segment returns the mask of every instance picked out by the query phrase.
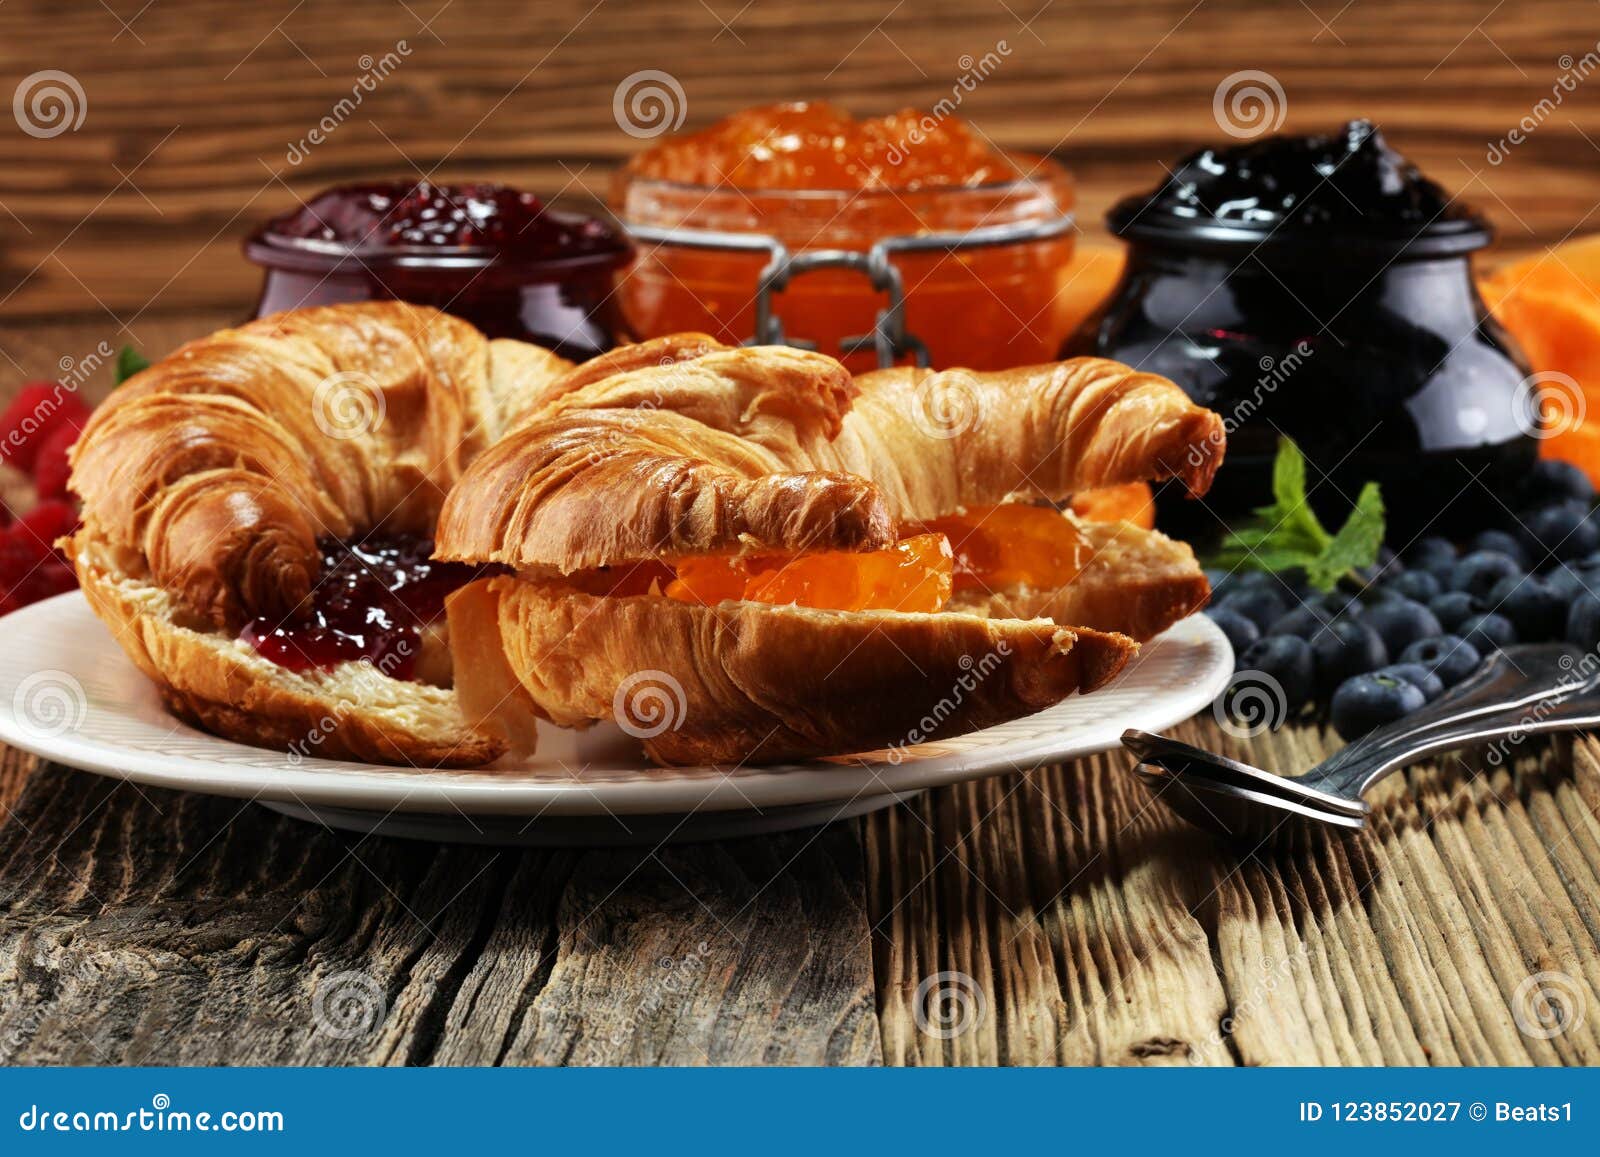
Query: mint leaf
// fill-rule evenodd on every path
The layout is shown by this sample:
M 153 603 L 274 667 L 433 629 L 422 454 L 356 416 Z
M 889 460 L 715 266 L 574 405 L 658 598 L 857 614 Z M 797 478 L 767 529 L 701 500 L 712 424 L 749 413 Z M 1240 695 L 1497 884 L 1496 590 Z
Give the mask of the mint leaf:
M 120 385 L 129 378 L 147 368 L 151 363 L 131 346 L 123 346 L 118 355 L 116 365 L 116 384 Z
M 1376 559 L 1383 540 L 1385 525 L 1385 510 L 1379 487 L 1376 483 L 1368 482 L 1359 494 L 1355 509 L 1315 562 L 1307 566 L 1308 580 L 1319 589 L 1331 590 L 1341 575 L 1358 568 L 1371 565 Z
M 1281 437 L 1273 472 L 1273 504 L 1256 509 L 1254 521 L 1232 528 L 1210 560 L 1209 565 L 1276 572 L 1303 568 L 1311 585 L 1325 591 L 1332 590 L 1342 576 L 1375 562 L 1385 534 L 1384 506 L 1378 486 L 1368 482 L 1361 492 L 1355 509 L 1336 535 L 1325 530 L 1306 499 L 1306 462 L 1298 448 L 1290 439 Z

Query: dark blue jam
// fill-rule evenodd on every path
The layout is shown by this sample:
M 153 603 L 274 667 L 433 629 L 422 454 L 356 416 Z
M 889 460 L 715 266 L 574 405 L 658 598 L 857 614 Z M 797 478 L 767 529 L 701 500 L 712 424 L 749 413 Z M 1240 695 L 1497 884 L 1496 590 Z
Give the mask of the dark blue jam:
M 1234 147 L 1202 149 L 1182 159 L 1162 187 L 1138 200 L 1144 213 L 1153 212 L 1191 221 L 1295 229 L 1334 228 L 1359 231 L 1390 232 L 1448 221 L 1467 221 L 1472 214 L 1387 143 L 1379 130 L 1368 121 L 1355 120 L 1330 135 L 1274 136 Z
M 1389 510 L 1390 538 L 1402 542 L 1425 530 L 1446 534 L 1481 528 L 1483 513 L 1535 460 L 1536 443 L 1519 424 L 1519 394 L 1528 369 L 1511 339 L 1489 316 L 1473 282 L 1469 253 L 1490 241 L 1490 227 L 1395 152 L 1367 122 L 1355 121 L 1328 135 L 1279 137 L 1191 154 L 1154 192 L 1126 198 L 1109 213 L 1110 228 L 1129 244 L 1125 273 L 1100 311 L 1064 344 L 1062 356 L 1096 353 L 1169 378 L 1225 419 L 1227 454 L 1212 491 L 1201 503 L 1161 496 L 1162 526 L 1203 542 L 1271 498 L 1271 467 L 1280 433 L 1295 439 L 1310 461 L 1310 501 L 1319 514 L 1337 525 L 1366 480 L 1379 481 Z
M 322 544 L 322 572 L 315 589 L 293 616 L 281 622 L 258 618 L 247 624 L 239 636 L 262 656 L 292 671 L 327 669 L 346 662 L 366 661 L 388 676 L 406 681 L 414 677 L 424 628 L 442 614 L 446 596 L 478 576 L 501 568 L 432 561 L 432 540 L 406 536 L 384 537 L 372 536 L 354 544 L 325 539 Z

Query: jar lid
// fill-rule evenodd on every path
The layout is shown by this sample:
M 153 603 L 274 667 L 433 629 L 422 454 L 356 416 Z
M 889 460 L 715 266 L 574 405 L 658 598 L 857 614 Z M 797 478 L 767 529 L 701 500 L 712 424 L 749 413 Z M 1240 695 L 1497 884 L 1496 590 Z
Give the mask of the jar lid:
M 330 188 L 294 210 L 265 222 L 246 239 L 245 250 L 250 259 L 269 266 L 327 272 L 348 266 L 374 269 L 395 268 L 476 274 L 491 268 L 519 276 L 552 279 L 575 268 L 619 264 L 631 255 L 631 245 L 620 231 L 596 218 L 551 210 L 534 195 L 493 183 L 438 185 L 425 181 L 352 184 Z
M 1205 148 L 1183 158 L 1159 188 L 1119 200 L 1106 217 L 1112 233 L 1129 240 L 1157 241 L 1192 249 L 1256 248 L 1271 252 L 1308 252 L 1388 259 L 1460 255 L 1483 247 L 1493 238 L 1492 228 L 1480 214 L 1453 198 L 1390 145 L 1370 121 L 1354 120 L 1332 134 L 1275 136 L 1226 148 Z

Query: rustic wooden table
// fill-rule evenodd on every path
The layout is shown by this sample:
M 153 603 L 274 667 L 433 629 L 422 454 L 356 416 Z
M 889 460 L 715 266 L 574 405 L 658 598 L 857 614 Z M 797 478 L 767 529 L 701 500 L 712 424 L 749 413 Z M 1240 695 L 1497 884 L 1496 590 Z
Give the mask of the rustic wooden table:
M 871 818 L 778 837 L 640 852 L 508 852 L 356 838 L 277 816 L 249 803 L 122 786 L 5 752 L 0 771 L 0 1060 L 25 1063 L 1600 1063 L 1600 743 L 1583 739 L 1526 745 L 1508 769 L 1469 756 L 1418 769 L 1388 787 L 1368 833 L 1239 854 L 1181 826 L 1141 793 L 1120 753 L 931 793 Z M 690 126 L 756 101 L 826 94 L 862 111 L 932 102 L 950 90 L 964 56 L 1007 41 L 1005 67 L 963 99 L 961 112 L 1005 145 L 1058 151 L 1076 171 L 1090 228 L 1115 195 L 1159 179 L 1156 161 L 1217 133 L 1212 96 L 1227 73 L 1263 69 L 1283 84 L 1291 130 L 1368 113 L 1441 179 L 1494 213 L 1510 249 L 1534 249 L 1595 225 L 1596 102 L 1572 96 L 1500 164 L 1486 153 L 1597 40 L 1593 6 L 1569 0 L 1500 6 L 1461 0 L 1407 6 L 1268 4 L 973 5 L 967 0 L 872 5 L 617 3 L 280 4 L 241 8 L 215 0 L 69 6 L 14 0 L 0 8 L 0 61 L 7 86 L 40 69 L 67 69 L 81 83 L 88 115 L 62 135 L 0 134 L 0 401 L 25 377 L 54 377 L 128 341 L 155 355 L 244 314 L 256 278 L 236 250 L 248 224 L 333 181 L 426 170 L 450 179 L 490 174 L 548 192 L 599 191 L 619 157 L 642 143 L 617 131 L 612 94 L 634 70 L 669 67 L 685 89 Z M 382 56 L 405 39 L 406 61 L 301 161 L 286 150 L 353 89 L 364 54 Z M 1179 730 L 1270 765 L 1308 765 L 1328 739 L 1302 727 L 1241 746 L 1199 721 Z M 941 989 L 968 1000 L 961 1033 L 944 1036 L 917 1011 Z M 1561 1032 L 1537 1018 L 1561 1008 Z

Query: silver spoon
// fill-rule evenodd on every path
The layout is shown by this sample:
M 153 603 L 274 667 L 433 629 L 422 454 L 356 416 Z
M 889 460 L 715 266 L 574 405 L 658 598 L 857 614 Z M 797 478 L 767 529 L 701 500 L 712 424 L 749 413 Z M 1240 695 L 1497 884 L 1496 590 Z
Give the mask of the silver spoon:
M 1496 652 L 1469 678 L 1427 706 L 1348 745 L 1300 777 L 1285 778 L 1222 755 L 1158 735 L 1130 729 L 1122 741 L 1139 759 L 1134 771 L 1154 794 L 1189 822 L 1224 835 L 1261 840 L 1282 830 L 1319 826 L 1360 830 L 1370 809 L 1363 796 L 1374 785 L 1395 770 L 1428 755 L 1460 748 L 1486 740 L 1600 725 L 1600 658 L 1564 644 L 1519 645 Z

